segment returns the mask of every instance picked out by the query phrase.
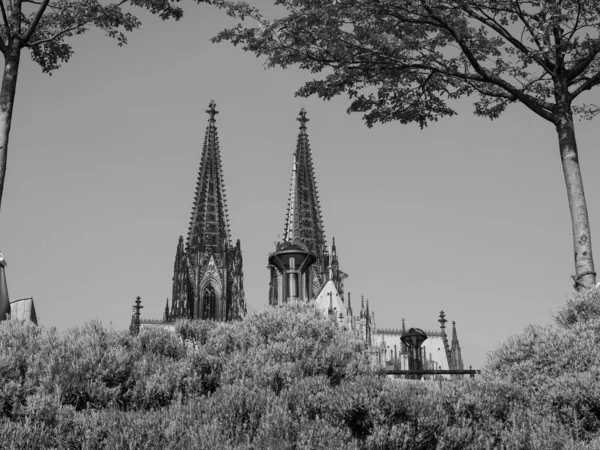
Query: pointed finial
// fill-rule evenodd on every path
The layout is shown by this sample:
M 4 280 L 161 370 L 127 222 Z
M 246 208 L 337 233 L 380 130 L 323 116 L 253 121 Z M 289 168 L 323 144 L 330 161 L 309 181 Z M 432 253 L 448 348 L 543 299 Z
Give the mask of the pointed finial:
M 351 294 L 352 293 L 348 292 L 348 309 L 352 310 L 351 309 Z
M 361 294 L 361 309 L 364 309 L 364 296 L 365 295 Z
M 458 341 L 456 327 L 456 323 L 454 320 L 452 323 L 453 327 L 453 331 L 452 342 L 453 347 L 458 346 Z
M 440 328 L 444 329 L 445 328 L 445 324 L 447 321 L 445 318 L 445 314 L 443 310 L 442 310 L 439 315 L 440 319 L 438 319 L 438 323 L 439 321 L 441 325 Z
M 299 114 L 300 117 L 297 119 L 300 123 L 301 124 L 300 127 L 301 130 L 305 130 L 306 128 L 306 124 L 309 120 L 306 116 L 306 112 L 304 108 L 301 108 L 301 110 Z
M 215 121 L 215 115 L 218 114 L 218 111 L 216 111 L 216 104 L 213 99 L 209 104 L 209 109 L 205 111 L 209 114 L 209 121 L 210 123 L 214 123 Z
M 169 301 L 167 297 L 166 302 L 165 312 L 166 311 L 168 311 L 169 307 Z

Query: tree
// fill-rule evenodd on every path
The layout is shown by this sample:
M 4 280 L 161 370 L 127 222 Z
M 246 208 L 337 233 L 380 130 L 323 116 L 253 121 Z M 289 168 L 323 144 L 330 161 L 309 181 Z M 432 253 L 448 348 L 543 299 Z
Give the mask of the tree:
M 228 41 L 260 56 L 266 56 L 266 65 L 286 67 L 294 64 L 315 74 L 324 72 L 324 76 L 306 83 L 295 94 L 305 97 L 315 94 L 326 100 L 345 93 L 351 100 L 349 111 L 361 111 L 368 126 L 395 120 L 405 123 L 416 122 L 422 127 L 442 117 L 456 114 L 448 102 L 464 96 L 476 95 L 475 114 L 493 119 L 498 117 L 510 103 L 520 102 L 538 116 L 552 123 L 556 129 L 572 221 L 575 267 L 575 288 L 582 290 L 594 286 L 596 278 L 593 261 L 590 229 L 576 142 L 573 118 L 575 114 L 590 119 L 600 111 L 598 106 L 575 102 L 585 93 L 600 84 L 600 1 L 593 0 L 276 0 L 275 4 L 285 7 L 288 13 L 279 19 L 265 20 L 258 9 L 246 3 L 220 0 L 218 6 L 242 21 L 247 17 L 258 21 L 258 27 L 246 27 L 241 23 L 218 34 L 212 41 Z
M 2 18 L 0 25 L 0 50 L 4 56 L 4 68 L 0 93 L 0 205 L 2 197 L 6 172 L 8 143 L 15 97 L 21 55 L 21 51 L 26 48 L 30 50 L 32 59 L 41 66 L 43 72 L 50 74 L 69 60 L 73 53 L 71 45 L 66 42 L 69 37 L 82 34 L 92 28 L 96 28 L 105 32 L 106 36 L 116 39 L 119 46 L 126 44 L 127 40 L 124 32 L 130 32 L 140 27 L 141 23 L 136 16 L 123 10 L 124 5 L 138 6 L 145 9 L 165 20 L 173 18 L 177 20 L 183 16 L 183 11 L 177 4 L 178 0 L 122 0 L 112 3 L 107 3 L 100 0 L 0 0 L 0 7 Z M 209 0 L 195 0 L 199 3 Z

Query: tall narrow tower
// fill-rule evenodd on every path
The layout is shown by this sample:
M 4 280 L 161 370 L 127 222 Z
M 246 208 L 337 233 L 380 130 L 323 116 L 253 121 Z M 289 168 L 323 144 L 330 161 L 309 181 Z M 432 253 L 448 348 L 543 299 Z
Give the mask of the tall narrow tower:
M 329 268 L 333 268 L 334 280 L 339 293 L 343 296 L 343 279 L 348 276 L 339 269 L 337 251 L 335 247 L 331 255 L 327 248 L 320 205 L 306 125 L 309 120 L 306 116 L 306 111 L 302 108 L 299 115 L 300 128 L 294 157 L 288 207 L 283 238 L 276 249 L 276 253 L 281 244 L 301 241 L 305 245 L 308 252 L 314 256 L 314 262 L 309 266 L 305 281 L 311 285 L 305 287 L 303 292 L 310 293 L 312 298 L 316 297 L 329 279 Z M 286 295 L 284 291 L 284 275 L 270 259 L 270 278 L 269 304 L 276 305 L 285 302 Z
M 228 215 L 215 117 L 217 113 L 215 102 L 211 101 L 208 108 L 209 121 L 206 131 L 188 234 L 184 250 L 183 237 L 179 237 L 174 266 L 172 310 L 169 315 L 170 319 L 184 318 L 208 319 L 226 321 L 242 318 L 246 312 L 244 296 L 241 246 L 239 239 L 234 246 L 231 241 Z

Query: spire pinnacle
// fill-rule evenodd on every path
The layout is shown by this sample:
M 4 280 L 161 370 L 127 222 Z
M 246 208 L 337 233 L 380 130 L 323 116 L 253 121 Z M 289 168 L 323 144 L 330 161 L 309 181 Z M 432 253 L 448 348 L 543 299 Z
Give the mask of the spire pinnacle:
M 209 114 L 209 123 L 214 125 L 215 121 L 215 115 L 219 113 L 216 109 L 216 103 L 212 99 L 209 104 L 209 109 L 205 110 L 207 111 L 205 112 Z
M 445 324 L 447 321 L 445 318 L 445 314 L 443 310 L 441 311 L 440 312 L 440 316 L 439 314 L 440 319 L 438 319 L 438 322 L 440 322 L 440 327 L 445 334 Z
M 130 326 L 130 334 L 135 335 L 139 334 L 140 326 L 140 311 L 143 307 L 141 304 L 141 297 L 137 295 L 136 299 L 135 304 L 133 308 L 132 320 Z
M 456 345 L 454 344 L 458 344 L 458 341 L 456 327 L 456 323 L 454 320 L 452 323 L 453 326 L 452 343 L 453 348 Z
M 305 108 L 301 108 L 301 110 L 297 119 L 300 123 L 300 130 L 305 131 L 307 127 L 306 128 L 306 124 L 309 120 L 306 116 L 306 112 Z
M 215 102 L 211 101 L 206 111 L 209 115 L 209 123 L 206 129 L 192 211 L 187 239 L 187 251 L 218 252 L 223 248 L 230 244 L 230 232 L 227 206 L 217 129 L 215 125 L 216 106 Z

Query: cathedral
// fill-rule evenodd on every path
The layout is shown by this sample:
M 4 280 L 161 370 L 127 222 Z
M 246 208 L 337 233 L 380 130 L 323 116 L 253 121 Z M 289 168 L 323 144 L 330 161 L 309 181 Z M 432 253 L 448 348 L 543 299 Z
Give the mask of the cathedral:
M 453 323 L 451 347 L 446 331 L 445 312 L 440 313 L 439 330 L 424 331 L 418 328 L 406 329 L 404 318 L 400 329 L 385 329 L 376 327 L 375 316 L 362 296 L 360 308 L 356 313 L 352 309 L 350 291 L 344 299 L 344 280 L 349 276 L 340 269 L 336 243 L 333 237 L 331 247 L 327 246 L 308 134 L 306 111 L 302 109 L 297 120 L 300 124 L 293 161 L 288 205 L 283 236 L 268 256 L 269 286 L 268 297 L 270 306 L 277 306 L 293 301 L 312 301 L 323 314 L 342 328 L 363 339 L 375 364 L 399 370 L 463 370 L 463 362 L 455 324 Z M 135 334 L 141 328 L 153 326 L 172 326 L 173 321 L 180 318 L 230 321 L 243 318 L 246 313 L 243 284 L 242 254 L 240 240 L 232 246 L 215 116 L 218 112 L 212 100 L 207 111 L 209 118 L 206 130 L 187 238 L 179 237 L 175 256 L 171 307 L 167 302 L 162 320 L 140 319 L 141 301 L 137 299 L 130 328 Z M 418 339 L 418 345 L 410 345 L 410 337 Z

